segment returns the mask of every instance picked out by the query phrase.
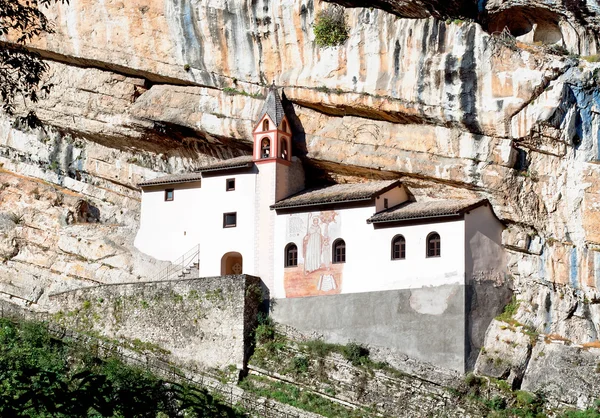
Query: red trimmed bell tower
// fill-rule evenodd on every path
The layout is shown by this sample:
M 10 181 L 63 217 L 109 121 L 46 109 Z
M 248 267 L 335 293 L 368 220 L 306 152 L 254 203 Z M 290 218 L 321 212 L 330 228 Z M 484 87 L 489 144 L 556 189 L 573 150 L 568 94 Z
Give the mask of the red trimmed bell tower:
M 253 131 L 253 158 L 257 171 L 255 187 L 255 267 L 257 274 L 269 288 L 273 290 L 274 280 L 273 260 L 274 254 L 274 239 L 276 212 L 269 207 L 278 201 L 298 192 L 304 188 L 304 174 L 301 162 L 296 158 L 292 159 L 292 132 L 276 87 L 272 85 L 266 98 L 265 103 Z
M 253 131 L 254 147 L 253 154 L 255 163 L 260 164 L 271 162 L 276 162 L 291 165 L 292 153 L 292 133 L 280 99 L 276 88 L 272 86 L 266 99 L 264 107 L 260 117 Z

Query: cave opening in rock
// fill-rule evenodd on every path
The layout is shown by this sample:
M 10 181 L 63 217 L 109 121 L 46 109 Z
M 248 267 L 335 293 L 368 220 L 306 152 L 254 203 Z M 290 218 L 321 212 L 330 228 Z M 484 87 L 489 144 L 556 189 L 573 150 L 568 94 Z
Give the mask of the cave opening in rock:
M 559 24 L 560 18 L 557 14 L 547 10 L 538 8 L 522 7 L 514 7 L 490 16 L 488 23 L 488 29 L 490 33 L 500 33 L 506 28 L 514 37 L 523 42 L 540 43 L 546 45 L 551 45 L 562 42 L 563 38 Z

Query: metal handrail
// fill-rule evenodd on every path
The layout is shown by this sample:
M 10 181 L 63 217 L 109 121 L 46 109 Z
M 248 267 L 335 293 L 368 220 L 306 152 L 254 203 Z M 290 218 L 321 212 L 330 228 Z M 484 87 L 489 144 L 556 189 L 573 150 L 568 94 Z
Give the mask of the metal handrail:
M 197 264 L 199 270 L 200 258 L 200 245 L 198 244 L 195 246 L 165 268 L 150 278 L 149 281 L 164 281 L 172 279 L 174 275 L 178 275 L 187 268 L 193 265 L 193 264 Z

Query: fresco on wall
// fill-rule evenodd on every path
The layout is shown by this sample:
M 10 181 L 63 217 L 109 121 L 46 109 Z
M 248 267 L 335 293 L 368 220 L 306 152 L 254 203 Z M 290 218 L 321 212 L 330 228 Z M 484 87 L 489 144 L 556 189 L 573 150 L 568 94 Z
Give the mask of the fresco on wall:
M 286 231 L 287 242 L 294 242 L 298 248 L 298 266 L 285 268 L 284 273 L 284 283 L 287 298 L 335 294 L 339 294 L 342 288 L 343 270 L 344 264 L 332 264 L 332 242 L 341 235 L 341 218 L 339 213 L 335 211 L 316 212 L 290 215 L 287 220 Z

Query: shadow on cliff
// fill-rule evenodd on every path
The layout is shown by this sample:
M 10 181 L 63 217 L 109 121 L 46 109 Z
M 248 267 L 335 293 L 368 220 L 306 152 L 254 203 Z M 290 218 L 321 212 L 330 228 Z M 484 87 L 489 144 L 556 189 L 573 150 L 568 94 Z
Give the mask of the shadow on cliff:
M 295 112 L 294 104 L 287 98 L 284 91 L 282 91 L 281 98 L 283 107 L 291 127 L 293 136 L 292 150 L 294 156 L 299 157 L 302 161 L 305 172 L 306 183 L 306 187 L 319 186 L 326 184 L 331 184 L 335 183 L 332 179 L 330 173 L 315 164 L 314 160 L 308 158 L 308 153 L 305 130 L 300 119 Z

